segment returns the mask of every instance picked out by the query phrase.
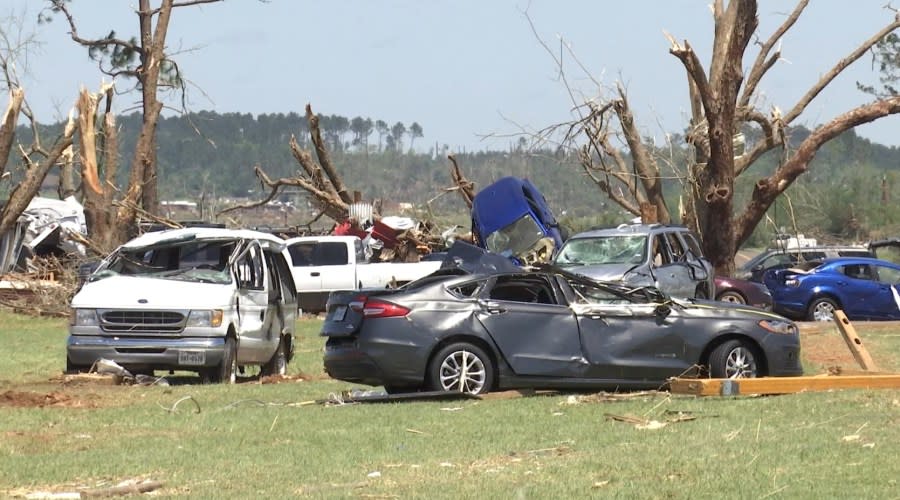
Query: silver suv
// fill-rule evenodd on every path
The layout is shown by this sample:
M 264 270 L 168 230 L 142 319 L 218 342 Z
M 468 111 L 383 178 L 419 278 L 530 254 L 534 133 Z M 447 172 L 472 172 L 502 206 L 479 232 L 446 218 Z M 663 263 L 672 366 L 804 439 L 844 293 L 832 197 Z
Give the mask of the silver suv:
M 560 267 L 601 281 L 619 281 L 637 286 L 654 286 L 670 296 L 689 298 L 710 298 L 715 296 L 713 269 L 709 261 L 704 258 L 696 236 L 685 227 L 659 224 L 623 224 L 614 228 L 593 230 L 577 234 L 567 240 L 557 253 L 553 263 Z

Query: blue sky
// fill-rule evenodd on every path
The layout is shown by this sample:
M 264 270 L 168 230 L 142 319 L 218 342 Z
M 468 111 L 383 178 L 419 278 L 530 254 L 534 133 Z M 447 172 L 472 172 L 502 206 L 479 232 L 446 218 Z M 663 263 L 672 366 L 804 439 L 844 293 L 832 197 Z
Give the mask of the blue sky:
M 683 128 L 688 107 L 683 66 L 669 52 L 664 32 L 689 40 L 705 63 L 709 58 L 713 28 L 708 0 L 555 1 L 551 0 L 398 0 L 378 1 L 235 0 L 175 11 L 167 43 L 193 87 L 189 108 L 248 113 L 301 112 L 307 102 L 318 112 L 421 124 L 425 137 L 417 141 L 417 150 L 437 143 L 449 145 L 454 151 L 503 148 L 515 140 L 507 137 L 483 138 L 539 129 L 569 119 L 572 103 L 555 64 L 534 35 L 524 13 L 526 9 L 540 37 L 558 51 L 563 39 L 594 78 L 607 87 L 623 80 L 644 133 L 656 136 Z M 783 59 L 762 83 L 766 109 L 773 104 L 788 110 L 820 75 L 891 19 L 884 0 L 859 0 L 854 2 L 814 1 L 783 43 Z M 42 0 L 3 0 L 0 15 L 24 18 L 43 46 L 29 58 L 24 81 L 29 102 L 41 122 L 58 119 L 68 111 L 81 84 L 96 90 L 102 77 L 83 49 L 69 40 L 63 18 L 39 27 L 35 22 Z M 113 28 L 121 38 L 137 34 L 136 1 L 73 0 L 72 9 L 83 37 L 100 37 Z M 876 82 L 869 59 L 859 61 L 808 108 L 802 122 L 811 127 L 870 99 L 856 90 L 855 81 Z M 760 33 L 767 37 L 793 7 L 793 2 L 760 0 Z M 896 115 L 858 129 L 859 134 L 885 144 L 899 145 Z M 599 94 L 595 83 L 567 56 L 564 69 L 573 89 L 589 97 Z M 134 103 L 136 96 L 117 99 L 121 111 Z

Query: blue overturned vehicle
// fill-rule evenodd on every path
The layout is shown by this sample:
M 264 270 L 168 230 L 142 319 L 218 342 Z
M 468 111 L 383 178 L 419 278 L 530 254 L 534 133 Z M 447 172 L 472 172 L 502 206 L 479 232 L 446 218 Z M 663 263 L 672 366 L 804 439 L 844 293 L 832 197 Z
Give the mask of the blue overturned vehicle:
M 506 257 L 519 265 L 530 265 L 549 262 L 565 240 L 565 236 L 542 194 L 533 183 L 527 179 L 509 176 L 498 180 L 479 191 L 473 199 L 472 213 L 472 230 L 476 245 L 489 251 Z

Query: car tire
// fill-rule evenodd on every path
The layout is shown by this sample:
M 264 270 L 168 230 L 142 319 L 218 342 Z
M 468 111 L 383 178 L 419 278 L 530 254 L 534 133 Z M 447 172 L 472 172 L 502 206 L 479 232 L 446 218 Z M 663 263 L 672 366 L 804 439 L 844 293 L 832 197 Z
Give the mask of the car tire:
M 729 340 L 716 347 L 709 356 L 709 373 L 712 378 L 756 378 L 760 374 L 757 357 L 757 351 L 753 346 L 744 341 L 738 340 Z
M 709 296 L 704 286 L 698 286 L 695 292 L 695 297 L 693 298 L 705 300 L 709 298 Z
M 716 300 L 735 304 L 739 304 L 743 305 L 747 303 L 746 299 L 737 291 L 729 290 L 722 293 L 718 295 Z
M 428 375 L 428 385 L 430 390 L 457 392 L 466 392 L 472 394 L 483 394 L 488 392 L 493 388 L 494 380 L 494 368 L 490 357 L 480 347 L 464 342 L 449 344 L 438 351 L 429 364 Z
M 810 321 L 833 321 L 834 313 L 835 310 L 839 309 L 838 304 L 833 299 L 826 297 L 820 297 L 813 300 L 810 304 L 807 311 L 807 319 Z
M 233 384 L 236 382 L 237 370 L 237 365 L 236 356 L 237 346 L 235 338 L 230 336 L 226 338 L 222 361 L 215 367 L 202 371 L 201 376 L 205 382 L 214 383 Z
M 262 376 L 273 376 L 275 375 L 282 376 L 286 375 L 288 362 L 287 357 L 287 351 L 285 337 L 282 335 L 277 347 L 270 360 L 261 367 L 260 374 Z

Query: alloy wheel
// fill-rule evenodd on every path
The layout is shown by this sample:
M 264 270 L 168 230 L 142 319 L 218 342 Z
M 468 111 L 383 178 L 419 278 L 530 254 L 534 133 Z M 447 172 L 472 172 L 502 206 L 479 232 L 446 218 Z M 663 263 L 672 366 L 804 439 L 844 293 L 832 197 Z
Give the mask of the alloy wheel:
M 486 370 L 484 362 L 476 355 L 465 350 L 451 352 L 441 363 L 439 375 L 441 388 L 446 391 L 454 391 L 478 394 L 484 389 L 486 378 Z
M 754 355 L 748 348 L 741 346 L 733 349 L 728 355 L 725 366 L 725 374 L 727 378 L 735 379 L 736 378 L 754 378 L 757 374 L 757 367 Z

